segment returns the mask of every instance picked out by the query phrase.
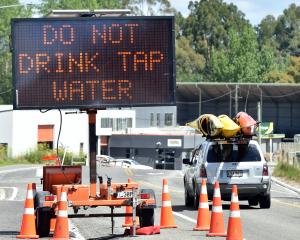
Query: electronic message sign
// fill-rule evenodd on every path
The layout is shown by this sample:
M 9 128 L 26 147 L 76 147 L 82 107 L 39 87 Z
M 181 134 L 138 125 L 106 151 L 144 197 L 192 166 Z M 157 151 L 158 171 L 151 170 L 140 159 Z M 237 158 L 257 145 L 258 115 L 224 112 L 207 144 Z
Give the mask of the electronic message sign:
M 12 20 L 12 42 L 13 64 L 14 98 L 14 109 L 67 108 L 94 108 L 153 105 L 175 105 L 174 35 L 174 17 L 102 17 L 100 18 L 67 18 L 16 19 Z

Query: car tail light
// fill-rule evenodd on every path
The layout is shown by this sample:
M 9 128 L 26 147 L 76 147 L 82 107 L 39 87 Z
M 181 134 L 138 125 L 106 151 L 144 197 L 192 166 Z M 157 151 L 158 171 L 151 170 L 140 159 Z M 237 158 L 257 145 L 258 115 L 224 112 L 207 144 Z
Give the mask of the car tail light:
M 45 197 L 45 201 L 54 201 L 55 200 L 55 196 L 53 195 L 46 195 Z
M 202 165 L 200 169 L 200 177 L 205 178 L 207 177 L 207 175 L 205 167 Z
M 140 196 L 141 199 L 150 199 L 151 197 L 152 196 L 148 193 L 142 193 Z
M 266 164 L 263 166 L 263 176 L 269 176 L 268 167 Z

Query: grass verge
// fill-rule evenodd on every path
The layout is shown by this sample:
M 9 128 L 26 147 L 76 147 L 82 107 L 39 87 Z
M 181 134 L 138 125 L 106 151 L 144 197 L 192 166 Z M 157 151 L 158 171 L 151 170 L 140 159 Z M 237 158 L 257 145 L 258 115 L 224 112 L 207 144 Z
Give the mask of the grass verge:
M 282 162 L 279 162 L 276 166 L 273 173 L 274 176 L 286 178 L 286 179 L 294 181 L 300 184 L 300 168 L 295 167 Z
M 48 148 L 48 146 L 44 144 L 39 144 L 36 148 L 28 150 L 26 153 L 21 156 L 15 157 L 9 157 L 7 153 L 7 149 L 3 147 L 0 146 L 0 167 L 2 166 L 6 166 L 18 164 L 42 164 L 46 163 L 42 160 L 43 156 L 49 155 L 56 154 L 56 151 Z M 70 165 L 73 157 L 81 158 L 85 159 L 85 155 L 83 154 L 77 156 L 71 152 L 66 152 L 64 161 L 64 165 Z M 63 149 L 59 149 L 58 154 L 60 158 L 61 159 L 62 159 L 64 155 L 64 151 Z

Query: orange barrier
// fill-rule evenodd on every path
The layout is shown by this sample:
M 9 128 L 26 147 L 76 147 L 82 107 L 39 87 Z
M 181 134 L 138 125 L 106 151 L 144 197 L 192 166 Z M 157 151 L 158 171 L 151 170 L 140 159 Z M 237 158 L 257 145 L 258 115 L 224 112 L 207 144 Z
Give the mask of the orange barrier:
M 240 217 L 240 213 L 238 195 L 237 186 L 235 185 L 233 185 L 232 190 L 231 202 L 230 209 L 230 213 L 228 225 L 227 234 L 226 240 L 243 240 L 242 226 Z
M 204 231 L 209 230 L 210 222 L 210 216 L 208 200 L 206 183 L 206 179 L 203 178 L 202 180 L 201 187 L 201 191 L 199 201 L 198 214 L 197 223 L 194 229 L 192 230 L 197 231 Z
M 34 211 L 34 188 L 32 183 L 29 183 L 27 189 L 27 194 L 24 206 L 24 211 L 20 233 L 17 237 L 17 238 L 24 239 L 30 239 L 28 238 L 34 239 L 39 238 L 39 235 L 37 235 L 36 230 L 36 225 Z
M 177 226 L 175 224 L 173 215 L 172 211 L 171 200 L 169 194 L 167 180 L 165 179 L 163 179 L 162 201 L 161 213 L 160 224 L 160 228 L 177 228 Z
M 211 219 L 209 233 L 206 235 L 209 237 L 218 237 L 216 236 L 224 237 L 227 235 L 225 231 L 223 215 L 222 204 L 220 189 L 218 180 L 217 182 L 216 180 L 214 187 L 213 203 L 212 208 L 212 214 Z
M 123 225 L 121 226 L 125 227 L 129 227 L 133 226 L 133 220 L 132 216 L 127 216 L 125 216 L 125 221 Z M 126 212 L 126 214 L 130 214 L 132 215 L 133 211 L 133 210 L 132 206 L 126 206 L 125 214 Z M 139 219 L 140 218 L 136 217 L 136 226 L 140 225 L 139 224 Z M 132 179 L 130 177 L 128 180 L 128 183 L 132 183 Z
M 64 187 L 63 186 L 60 195 L 60 200 L 58 204 L 58 211 L 56 219 L 55 230 L 54 229 L 53 239 L 69 239 L 69 233 L 68 214 L 68 210 L 67 212 L 68 206 L 67 199 L 67 195 L 66 191 Z

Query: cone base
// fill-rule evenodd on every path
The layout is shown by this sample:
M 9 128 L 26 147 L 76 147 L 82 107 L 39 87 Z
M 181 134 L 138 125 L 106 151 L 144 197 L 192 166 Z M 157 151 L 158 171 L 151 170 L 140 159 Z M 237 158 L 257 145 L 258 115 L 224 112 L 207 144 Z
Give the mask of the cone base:
M 160 226 L 161 229 L 168 228 L 177 228 L 177 225 L 168 225 L 164 226 Z
M 206 236 L 209 237 L 226 237 L 227 235 L 227 233 L 225 232 L 223 233 L 207 233 Z
M 210 227 L 196 227 L 192 229 L 195 231 L 206 231 L 210 230 Z
M 39 237 L 39 235 L 17 235 L 16 238 L 21 239 L 38 239 Z

